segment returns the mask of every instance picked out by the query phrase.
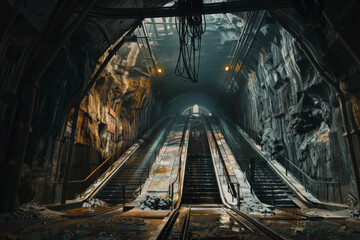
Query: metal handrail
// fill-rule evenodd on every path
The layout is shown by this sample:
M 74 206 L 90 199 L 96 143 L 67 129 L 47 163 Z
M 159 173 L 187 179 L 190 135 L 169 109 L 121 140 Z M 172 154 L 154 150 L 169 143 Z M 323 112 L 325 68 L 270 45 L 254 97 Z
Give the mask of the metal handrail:
M 108 161 L 116 154 L 113 154 L 111 155 L 92 172 L 84 179 L 82 180 L 73 180 L 68 182 L 70 183 L 74 183 L 85 182 L 94 174 L 96 174 L 94 173 L 98 171 L 96 170 L 98 170 Z
M 310 182 L 314 183 L 329 184 L 337 184 L 340 182 L 336 181 L 322 181 L 316 180 L 307 175 L 306 173 L 293 163 L 288 159 L 281 155 L 280 155 L 277 157 L 282 159 L 280 160 L 285 160 L 286 162 L 291 164 L 300 174 L 307 178 Z M 286 170 L 286 174 L 287 176 L 288 169 L 286 165 L 287 164 L 283 164 Z M 279 160 L 278 158 L 277 160 Z
M 103 162 L 94 170 L 84 179 L 78 180 L 72 180 L 67 183 L 81 183 L 85 182 L 93 175 L 108 161 L 113 157 L 114 157 L 116 153 L 113 153 Z M 139 139 L 140 136 L 144 135 L 144 133 L 146 133 L 148 129 L 148 126 L 146 126 L 146 127 L 142 129 L 137 133 L 135 142 Z M 61 184 L 64 182 L 62 181 L 57 181 L 53 182 L 45 182 L 48 184 Z
M 230 175 L 227 168 L 223 157 L 221 153 L 220 148 L 218 145 L 214 132 L 211 125 L 207 119 L 206 117 L 205 119 L 209 126 L 211 131 L 211 133 L 215 143 L 215 146 L 219 154 L 220 159 L 223 167 L 223 172 L 224 170 L 225 175 L 224 175 L 227 181 L 230 191 L 232 195 L 232 196 L 236 198 L 236 191 L 234 185 L 234 184 L 238 184 L 240 183 L 231 181 Z
M 327 188 L 329 184 L 335 185 L 333 186 L 338 185 L 337 187 L 339 188 L 339 193 L 341 194 L 340 186 L 340 182 L 332 180 L 333 181 L 322 181 L 316 180 L 312 178 L 306 173 L 288 159 L 281 155 L 278 155 L 276 160 L 285 167 L 286 175 L 288 174 L 288 167 L 287 163 L 291 163 L 289 164 L 294 168 L 291 170 L 296 170 L 296 172 L 292 172 L 292 176 L 296 178 L 298 181 L 302 183 L 306 191 L 309 191 L 316 195 L 319 195 L 316 191 L 316 187 L 314 190 L 314 185 L 317 184 L 327 184 Z M 263 153 L 253 146 L 253 143 L 252 143 L 248 141 L 252 148 L 269 164 L 268 160 Z M 340 196 L 341 203 L 343 201 L 342 197 Z M 282 159 L 285 163 L 281 162 Z M 272 155 L 270 155 L 271 157 L 271 161 L 272 159 Z M 327 193 L 327 199 L 328 197 L 328 191 Z
M 318 195 L 317 186 L 321 184 L 325 184 L 326 186 L 326 201 L 329 201 L 329 185 L 331 185 L 335 188 L 339 188 L 338 189 L 340 196 L 340 201 L 343 202 L 343 198 L 342 198 L 340 182 L 338 181 L 332 180 L 328 181 L 318 180 L 313 179 L 309 176 L 293 163 L 289 160 L 281 155 L 279 155 L 277 161 L 278 161 L 284 166 L 286 171 L 286 175 L 288 175 L 288 168 L 289 168 L 288 164 L 292 165 L 292 175 L 300 182 L 301 182 L 305 189 L 305 190 L 310 192 L 316 195 L 320 198 L 322 199 L 324 198 L 320 196 L 322 195 Z M 285 162 L 281 162 L 282 159 Z M 297 171 L 293 172 L 295 169 Z M 335 196 L 334 194 L 334 198 L 335 200 Z
M 183 131 L 181 140 L 180 145 L 181 146 L 179 150 L 179 162 L 177 174 L 175 179 L 169 184 L 169 188 L 168 192 L 171 194 L 169 194 L 172 202 L 173 199 L 174 189 L 174 185 L 178 180 L 180 176 L 181 172 L 182 154 L 184 146 L 185 137 L 187 129 L 188 123 L 189 123 L 190 115 L 187 118 L 186 123 L 185 123 Z
M 84 179 L 78 180 L 74 180 L 67 182 L 70 183 L 81 183 L 85 182 L 93 175 L 108 161 L 116 154 L 112 154 L 102 163 L 94 170 Z M 49 184 L 61 184 L 64 182 L 60 181 L 56 181 L 58 182 L 46 182 Z
M 309 180 L 309 181 L 313 182 L 317 183 L 315 182 L 324 183 L 338 183 L 334 181 L 319 181 L 314 179 L 307 175 L 307 173 L 306 173 L 293 163 L 288 159 L 281 155 L 279 155 L 277 156 L 281 158 L 292 165 L 297 170 Z M 262 154 L 264 153 L 259 152 L 261 156 L 265 159 L 267 158 Z M 249 128 L 247 128 L 251 130 L 253 129 Z M 223 127 L 222 130 L 224 133 Z M 285 168 L 287 167 L 285 166 L 284 166 Z M 243 128 L 245 127 L 240 127 Z M 272 159 L 272 154 L 271 157 Z M 249 136 L 250 138 L 250 135 Z

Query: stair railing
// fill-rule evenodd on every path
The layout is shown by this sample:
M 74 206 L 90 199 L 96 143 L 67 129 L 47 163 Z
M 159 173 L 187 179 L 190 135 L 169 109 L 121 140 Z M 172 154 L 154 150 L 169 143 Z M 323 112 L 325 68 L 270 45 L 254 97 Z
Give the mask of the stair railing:
M 317 180 L 313 179 L 309 176 L 302 170 L 289 160 L 281 155 L 278 155 L 276 159 L 280 164 L 284 166 L 286 173 L 286 177 L 288 174 L 288 172 L 291 172 L 293 177 L 295 177 L 304 187 L 306 191 L 316 194 L 317 190 L 318 189 L 320 185 L 325 185 L 326 191 L 326 201 L 329 202 L 329 186 L 333 186 L 333 189 L 338 188 L 340 200 L 342 204 L 343 201 L 341 193 L 341 187 L 340 182 L 334 180 L 328 179 L 321 181 L 323 180 Z
M 87 182 L 90 178 L 102 168 L 105 164 L 110 162 L 110 164 L 112 164 L 110 160 L 114 160 L 114 158 L 115 154 L 112 154 L 107 158 L 95 169 L 89 174 L 86 178 L 78 180 L 72 180 L 68 182 L 69 184 L 72 183 L 83 183 Z M 52 184 L 62 184 L 63 182 L 64 181 L 60 181 L 52 182 L 48 181 L 45 183 Z M 107 166 L 106 169 L 108 168 Z
M 178 167 L 177 174 L 175 178 L 169 185 L 168 191 L 171 202 L 171 207 L 174 208 L 177 202 L 173 203 L 174 193 L 174 186 L 177 181 L 181 179 L 182 158 L 182 154 L 184 146 L 185 137 L 187 129 L 187 127 L 189 123 L 190 115 L 189 115 L 186 120 L 184 127 L 180 144 L 179 153 L 179 162 Z M 179 190 L 179 195 L 181 194 Z M 179 197 L 178 200 L 180 199 Z
M 239 183 L 237 182 L 231 181 L 231 178 L 227 168 L 226 167 L 225 161 L 221 153 L 220 148 L 218 145 L 214 132 L 208 118 L 205 118 L 206 121 L 210 128 L 211 133 L 214 140 L 215 146 L 216 149 L 219 154 L 220 161 L 223 169 L 225 179 L 226 179 L 228 190 L 231 194 L 234 199 L 235 197 L 238 201 L 238 204 L 240 201 L 239 194 L 240 193 L 236 191 L 235 185 L 239 185 Z
M 343 199 L 341 193 L 341 183 L 332 179 L 328 179 L 323 181 L 321 180 L 316 180 L 312 178 L 292 162 L 288 159 L 281 155 L 277 155 L 276 160 L 285 168 L 286 176 L 290 173 L 304 186 L 305 190 L 315 195 L 321 200 L 325 200 L 329 203 L 329 195 L 328 190 L 331 185 L 333 189 L 338 188 L 340 201 L 343 203 Z M 327 192 L 326 199 L 322 199 L 319 195 L 317 190 L 320 185 L 326 185 Z M 264 159 L 267 161 L 269 160 L 263 155 L 263 153 L 258 150 L 253 146 L 250 146 Z M 245 127 L 241 125 L 240 127 L 246 132 L 252 132 Z M 229 133 L 235 141 L 237 138 L 234 137 L 230 131 Z M 256 141 L 258 144 L 259 137 L 256 133 Z M 238 133 L 237 131 L 233 131 L 234 133 Z M 225 133 L 224 136 L 228 136 Z M 271 161 L 272 159 L 272 153 L 271 155 Z M 334 195 L 335 195 L 335 191 L 333 191 Z M 230 126 L 229 122 L 227 125 Z M 251 134 L 248 135 L 251 137 Z

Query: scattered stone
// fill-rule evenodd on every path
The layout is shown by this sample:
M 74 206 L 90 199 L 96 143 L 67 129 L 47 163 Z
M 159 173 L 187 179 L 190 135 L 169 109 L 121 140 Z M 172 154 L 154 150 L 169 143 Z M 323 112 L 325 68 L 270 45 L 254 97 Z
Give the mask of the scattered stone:
M 18 237 L 11 234 L 4 236 L 0 239 L 3 240 L 15 240 L 20 239 Z
M 114 219 L 113 218 L 112 223 L 123 225 L 144 225 L 146 224 L 144 220 L 140 218 L 132 217 L 119 217 Z
M 107 205 L 107 203 L 99 199 L 94 198 L 90 198 L 83 202 L 82 208 L 83 207 L 106 207 Z
M 347 210 L 349 211 L 349 213 L 350 217 L 356 219 L 360 219 L 360 208 L 358 207 L 355 208 Z
M 159 197 L 155 195 L 151 195 L 147 194 L 145 199 L 139 202 L 138 207 L 143 210 L 165 210 L 170 209 L 171 203 L 170 199 L 167 199 Z
M 104 238 L 109 239 L 107 238 L 111 238 L 114 236 L 110 233 L 104 232 L 100 232 L 98 235 L 99 238 L 100 236 L 100 239 Z
M 78 229 L 74 230 L 74 233 L 78 236 L 80 237 L 85 236 L 90 234 L 90 232 L 86 230 L 81 230 Z
M 241 203 L 240 210 L 245 213 L 252 214 L 275 215 L 275 211 L 273 207 L 266 205 L 257 200 L 253 198 L 245 198 L 243 202 Z
M 79 223 L 78 222 L 77 227 L 82 228 L 88 228 L 88 227 L 87 223 L 85 223 L 81 222 L 83 223 Z
M 16 208 L 14 212 L 0 214 L 0 222 L 11 222 L 29 220 L 33 220 L 46 219 L 58 217 L 62 215 L 61 213 L 54 211 L 51 210 L 43 206 L 40 206 L 35 203 L 26 203 Z
M 62 231 L 58 234 L 56 235 L 54 239 L 59 240 L 68 240 L 73 239 L 71 238 L 75 235 L 70 231 L 68 230 L 64 230 Z
M 284 148 L 281 142 L 281 140 L 277 132 L 271 128 L 266 128 L 262 136 L 262 139 L 261 144 L 263 147 L 263 149 L 269 152 L 273 155 L 276 155 L 280 153 Z

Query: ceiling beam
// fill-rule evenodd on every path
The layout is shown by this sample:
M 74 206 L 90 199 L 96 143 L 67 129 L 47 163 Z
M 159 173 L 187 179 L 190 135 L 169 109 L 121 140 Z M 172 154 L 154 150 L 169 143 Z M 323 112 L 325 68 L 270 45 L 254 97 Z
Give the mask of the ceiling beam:
M 107 8 L 101 7 L 93 8 L 88 15 L 94 17 L 104 18 L 123 19 L 152 18 L 161 17 L 167 17 L 189 15 L 200 15 L 223 13 L 227 13 L 249 11 L 265 10 L 270 9 L 274 9 L 293 8 L 293 5 L 291 4 L 291 0 L 241 0 L 233 2 L 226 2 L 205 4 L 201 7 L 197 9 L 185 9 L 178 6 L 148 8 Z

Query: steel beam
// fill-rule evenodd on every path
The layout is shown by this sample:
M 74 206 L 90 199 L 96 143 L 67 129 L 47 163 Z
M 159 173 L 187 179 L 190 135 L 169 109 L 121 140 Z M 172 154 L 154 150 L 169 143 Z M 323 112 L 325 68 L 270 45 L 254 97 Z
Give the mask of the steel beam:
M 100 7 L 94 8 L 89 12 L 88 16 L 103 18 L 124 19 L 149 18 L 164 17 L 180 16 L 187 15 L 200 15 L 223 13 L 227 13 L 247 11 L 252 11 L 273 9 L 294 8 L 290 0 L 241 0 L 233 2 L 227 2 L 204 4 L 201 8 L 195 9 L 185 9 L 178 6 L 165 7 L 145 8 L 108 8 Z

